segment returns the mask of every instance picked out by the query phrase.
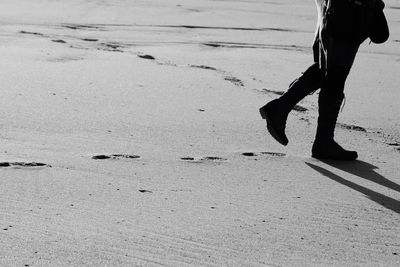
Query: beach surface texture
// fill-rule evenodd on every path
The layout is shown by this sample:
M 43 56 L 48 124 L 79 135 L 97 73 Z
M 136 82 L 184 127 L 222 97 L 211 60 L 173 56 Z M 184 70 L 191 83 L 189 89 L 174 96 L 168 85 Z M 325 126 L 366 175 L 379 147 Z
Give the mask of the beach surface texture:
M 284 147 L 272 140 L 257 109 L 286 91 L 290 83 L 312 63 L 312 46 L 317 16 L 314 1 L 309 0 L 0 0 L 0 266 L 368 266 L 400 266 L 400 20 L 400 2 L 393 0 L 384 1 L 392 35 L 384 45 L 363 43 L 346 84 L 346 103 L 338 119 L 335 139 L 346 148 L 358 150 L 360 160 L 353 162 L 323 162 L 310 157 L 318 117 L 317 92 L 303 100 L 290 114 L 287 125 L 288 146 Z

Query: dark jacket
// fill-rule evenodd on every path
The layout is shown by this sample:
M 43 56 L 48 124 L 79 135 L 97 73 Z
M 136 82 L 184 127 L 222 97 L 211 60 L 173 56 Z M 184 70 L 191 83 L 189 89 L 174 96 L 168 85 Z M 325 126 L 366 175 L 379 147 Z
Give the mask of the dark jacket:
M 317 30 L 316 35 L 322 42 L 325 37 L 325 35 L 351 43 L 361 44 L 365 39 L 370 38 L 373 43 L 383 43 L 388 39 L 389 35 L 388 25 L 383 10 L 386 4 L 381 0 L 315 0 L 317 8 L 318 14 Z

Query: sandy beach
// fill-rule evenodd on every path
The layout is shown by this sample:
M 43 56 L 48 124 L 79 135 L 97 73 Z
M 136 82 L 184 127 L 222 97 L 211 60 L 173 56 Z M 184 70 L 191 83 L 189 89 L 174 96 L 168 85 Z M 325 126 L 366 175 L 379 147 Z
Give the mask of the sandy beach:
M 400 266 L 400 77 L 398 73 L 400 61 L 400 2 L 393 0 L 384 1 L 392 35 L 384 45 L 363 43 L 346 85 L 346 103 L 338 119 L 336 139 L 346 147 L 358 151 L 359 160 L 355 162 L 322 162 L 310 156 L 318 117 L 317 92 L 303 100 L 290 115 L 287 128 L 290 144 L 285 148 L 273 140 L 258 112 L 258 108 L 284 92 L 292 81 L 311 63 L 316 14 L 314 1 L 308 0 L 134 0 L 0 0 L 0 80 L 2 96 L 0 102 L 0 266 L 366 266 Z

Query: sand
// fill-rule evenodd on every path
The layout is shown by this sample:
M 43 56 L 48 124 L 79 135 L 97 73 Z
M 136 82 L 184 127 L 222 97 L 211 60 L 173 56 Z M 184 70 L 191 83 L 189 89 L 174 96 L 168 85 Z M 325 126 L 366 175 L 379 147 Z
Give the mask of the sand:
M 316 17 L 314 3 L 310 0 L 250 1 L 170 0 L 122 1 L 2 0 L 0 12 L 0 80 L 2 96 L 0 100 L 0 266 L 376 266 L 400 266 L 400 167 L 399 62 L 400 58 L 399 3 L 387 0 L 386 12 L 391 28 L 391 38 L 384 45 L 363 44 L 346 86 L 346 104 L 340 115 L 336 139 L 346 147 L 359 150 L 359 160 L 351 163 L 323 162 L 310 157 L 317 116 L 317 94 L 307 97 L 289 117 L 287 132 L 291 142 L 283 148 L 269 136 L 257 109 L 282 92 L 312 61 L 311 51 Z

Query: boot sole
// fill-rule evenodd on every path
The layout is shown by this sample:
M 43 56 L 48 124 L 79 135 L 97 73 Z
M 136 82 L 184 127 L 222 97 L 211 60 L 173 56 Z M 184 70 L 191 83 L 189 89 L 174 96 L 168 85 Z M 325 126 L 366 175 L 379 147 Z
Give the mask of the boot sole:
M 282 140 L 275 130 L 271 125 L 272 125 L 271 121 L 267 114 L 263 108 L 260 108 L 259 111 L 262 118 L 266 120 L 267 124 L 267 128 L 269 132 L 274 139 L 281 144 L 285 146 L 289 143 L 284 140 Z

